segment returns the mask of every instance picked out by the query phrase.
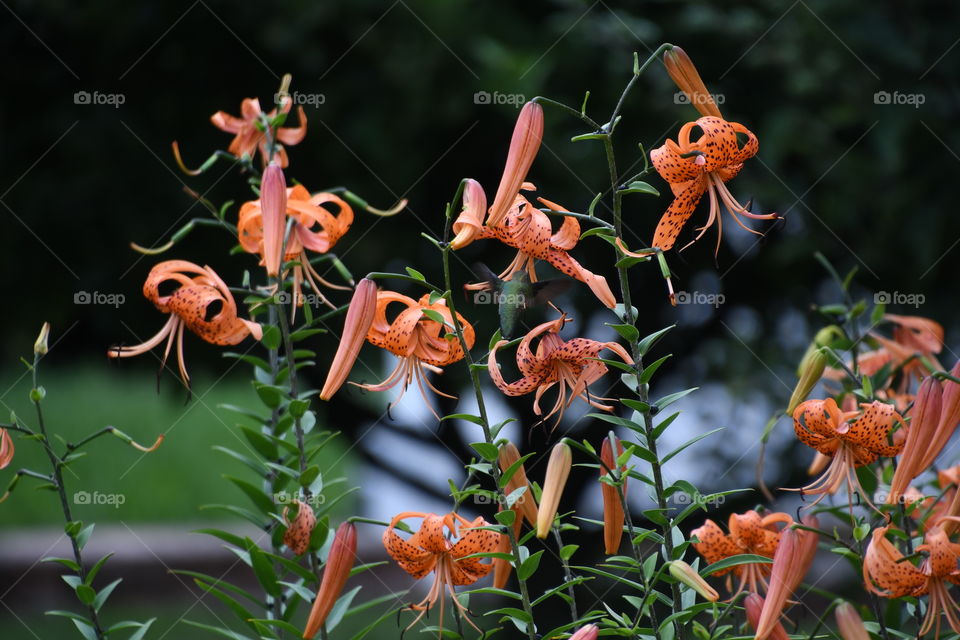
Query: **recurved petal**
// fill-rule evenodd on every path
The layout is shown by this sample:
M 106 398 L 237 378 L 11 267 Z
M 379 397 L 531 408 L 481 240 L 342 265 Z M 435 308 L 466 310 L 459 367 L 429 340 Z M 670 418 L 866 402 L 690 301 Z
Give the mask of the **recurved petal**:
M 687 221 L 691 216 L 706 190 L 707 184 L 706 180 L 701 176 L 690 182 L 689 186 L 677 195 L 662 216 L 656 227 L 652 247 L 666 251 L 673 247 L 680 232 Z
M 866 589 L 871 592 L 886 597 L 902 597 L 908 595 L 921 595 L 927 591 L 927 578 L 922 571 L 908 561 L 904 561 L 902 554 L 885 536 L 890 526 L 874 529 L 870 542 L 865 553 L 862 572 Z
M 459 216 L 453 224 L 452 229 L 456 235 L 450 244 L 451 249 L 457 250 L 471 243 L 480 232 L 483 225 L 483 218 L 487 209 L 487 199 L 482 187 L 475 179 L 465 179 L 462 200 L 463 208 Z
M 702 526 L 692 531 L 691 536 L 695 537 L 700 541 L 692 546 L 711 564 L 715 563 L 728 557 L 742 553 L 741 549 L 735 543 L 714 521 L 708 519 Z M 717 576 L 731 572 L 731 568 L 717 572 Z
M 863 411 L 861 416 L 851 424 L 846 433 L 841 433 L 842 438 L 881 456 L 893 456 L 899 454 L 903 447 L 903 440 L 899 443 L 889 444 L 889 435 L 894 426 L 898 424 L 904 428 L 903 419 L 893 405 L 878 401 L 861 404 Z
M 14 456 L 15 450 L 14 444 L 9 432 L 7 429 L 0 429 L 0 469 L 6 468 L 12 461 Z

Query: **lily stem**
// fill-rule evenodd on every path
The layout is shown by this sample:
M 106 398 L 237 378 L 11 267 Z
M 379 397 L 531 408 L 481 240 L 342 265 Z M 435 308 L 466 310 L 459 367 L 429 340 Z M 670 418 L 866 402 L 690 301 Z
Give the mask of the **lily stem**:
M 39 432 L 42 436 L 44 450 L 51 464 L 53 481 L 60 499 L 61 507 L 66 524 L 70 524 L 74 522 L 71 512 L 62 474 L 63 461 L 54 453 L 50 443 L 44 420 L 40 398 L 35 396 L 34 401 L 38 422 Z M 86 582 L 87 572 L 83 563 L 81 548 L 77 538 L 78 532 L 72 527 L 68 527 L 67 535 L 70 539 L 74 557 L 77 567 L 76 572 L 81 581 Z M 98 640 L 104 640 L 106 636 L 103 631 L 98 616 L 97 610 L 92 604 L 87 606 L 90 617 L 90 623 Z M 41 358 L 40 354 L 35 354 L 32 370 L 34 391 L 40 389 L 38 376 L 39 364 Z
M 563 568 L 565 581 L 567 584 L 567 593 L 570 599 L 569 605 L 570 609 L 572 622 L 577 622 L 579 619 L 576 602 L 573 582 L 573 577 L 568 559 L 561 556 L 561 563 Z M 552 532 L 558 548 L 558 552 L 564 548 L 559 526 L 553 526 Z
M 462 349 L 474 390 L 485 441 L 491 445 L 495 444 L 494 439 L 485 405 L 479 374 L 464 335 L 462 325 L 459 320 L 452 292 L 452 281 L 449 257 L 450 247 L 446 240 L 449 236 L 452 218 L 448 204 L 446 226 L 442 248 L 442 258 L 446 301 L 451 314 L 454 330 Z M 526 580 L 517 575 L 523 610 L 530 621 L 526 626 L 527 637 L 531 640 L 537 640 L 533 610 Z M 522 562 L 518 540 L 511 525 L 504 528 L 509 539 L 514 565 L 518 573 Z M 498 502 L 506 505 L 506 497 L 500 482 L 502 474 L 498 464 L 495 462 L 490 465 L 490 472 L 495 484 Z M 457 199 L 460 193 L 458 189 Z

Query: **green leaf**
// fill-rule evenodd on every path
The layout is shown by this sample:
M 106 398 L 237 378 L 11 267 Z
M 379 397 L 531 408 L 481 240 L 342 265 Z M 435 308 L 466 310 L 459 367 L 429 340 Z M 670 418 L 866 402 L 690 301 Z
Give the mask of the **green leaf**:
M 271 409 L 275 409 L 281 405 L 284 395 L 284 390 L 279 387 L 258 382 L 254 382 L 253 384 L 258 396 L 265 406 Z
M 255 640 L 249 636 L 242 635 L 236 632 L 223 628 L 197 622 L 187 619 L 183 619 L 183 622 L 189 625 L 230 639 L 231 640 Z
M 655 404 L 660 410 L 682 398 L 698 389 L 698 387 L 694 387 L 665 396 L 659 399 Z
M 336 602 L 330 612 L 325 622 L 328 631 L 332 631 L 340 622 L 349 608 L 353 600 L 362 587 L 357 586 L 341 596 Z
M 72 621 L 78 630 L 84 637 L 87 640 L 97 640 L 97 635 L 93 627 L 87 622 L 83 622 L 79 619 L 74 618 Z
M 651 407 L 647 402 L 640 401 L 629 399 L 621 398 L 620 402 L 629 408 L 630 408 L 641 413 L 645 413 L 649 411 Z
M 651 347 L 664 335 L 677 325 L 671 325 L 666 327 L 647 336 L 640 341 L 639 346 L 639 354 L 644 357 Z
M 664 464 L 690 446 L 709 436 L 724 430 L 724 428 L 720 427 L 694 437 L 681 445 L 677 448 L 662 458 L 661 465 Z
M 85 580 L 85 584 L 91 585 L 102 567 L 111 556 L 115 554 L 109 553 L 98 560 L 88 573 Z
M 672 354 L 668 354 L 645 367 L 639 379 L 640 384 L 644 384 L 648 383 L 659 368 L 664 362 L 672 356 Z
M 439 312 L 433 309 L 422 309 L 421 311 L 423 315 L 429 318 L 429 319 L 442 325 L 448 325 L 446 318 Z
M 495 519 L 501 524 L 508 527 L 514 524 L 516 516 L 516 513 L 512 510 L 505 510 L 499 512 L 495 514 Z
M 580 545 L 573 544 L 569 544 L 562 547 L 559 551 L 559 555 L 562 560 L 566 561 L 570 559 L 578 549 Z
M 77 532 L 76 539 L 78 547 L 82 550 L 84 548 L 93 532 L 95 526 L 95 522 L 81 529 L 78 534 Z
M 156 618 L 151 618 L 140 625 L 140 629 L 130 636 L 128 640 L 143 640 L 151 626 L 156 620 Z
M 406 272 L 412 277 L 416 279 L 424 282 L 426 281 L 424 276 L 422 273 L 411 267 L 405 267 Z
M 658 196 L 660 195 L 659 191 L 647 183 L 642 181 L 634 181 L 625 188 L 620 190 L 620 194 L 637 193 L 643 193 Z
M 485 442 L 476 442 L 469 445 L 484 459 L 492 462 L 498 460 L 499 450 L 495 445 Z
M 300 475 L 299 482 L 302 487 L 309 487 L 320 475 L 320 469 L 318 465 L 314 464 L 303 471 Z
M 73 571 L 79 573 L 80 569 L 79 565 L 72 559 L 56 557 L 45 557 L 40 560 L 40 562 L 56 562 L 61 564 L 67 567 Z
M 639 338 L 639 332 L 636 327 L 630 324 L 616 324 L 604 323 L 608 326 L 614 329 L 623 338 L 629 342 L 633 342 Z
M 88 585 L 81 583 L 75 587 L 75 591 L 78 598 L 84 605 L 91 605 L 97 597 L 97 593 L 93 588 Z
M 753 554 L 740 554 L 738 555 L 730 556 L 711 564 L 700 571 L 701 575 L 705 577 L 723 570 L 736 566 L 747 564 L 772 564 L 772 559 L 764 556 Z
M 264 493 L 261 489 L 246 481 L 227 475 L 222 476 L 239 488 L 254 504 L 259 509 L 265 514 L 275 512 L 275 505 L 273 499 Z
M 278 349 L 281 343 L 282 336 L 278 327 L 271 325 L 263 325 L 263 333 L 261 342 L 267 349 L 272 350 Z
M 467 421 L 477 425 L 482 426 L 486 423 L 478 416 L 470 414 L 460 413 L 456 413 L 458 414 L 453 414 L 442 417 L 440 421 L 449 420 L 454 420 L 458 419 Z
M 275 597 L 279 597 L 282 592 L 272 563 L 264 552 L 259 547 L 253 546 L 249 550 L 252 567 L 257 578 L 261 585 L 267 593 Z
M 98 612 L 116 587 L 122 580 L 122 578 L 118 578 L 99 591 L 96 595 L 96 597 L 93 602 L 93 609 Z
M 518 579 L 523 580 L 529 579 L 536 571 L 539 566 L 540 560 L 544 552 L 543 550 L 534 553 L 525 559 L 517 570 Z
M 309 401 L 297 399 L 299 400 L 293 400 L 289 403 L 288 410 L 291 415 L 295 418 L 301 418 L 305 413 L 310 405 Z

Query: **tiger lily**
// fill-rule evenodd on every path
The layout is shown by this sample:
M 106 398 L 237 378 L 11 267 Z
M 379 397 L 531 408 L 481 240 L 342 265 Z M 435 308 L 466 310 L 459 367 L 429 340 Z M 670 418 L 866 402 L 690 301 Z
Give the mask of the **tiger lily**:
M 708 116 L 722 117 L 718 107 L 711 94 L 707 90 L 695 66 L 690 58 L 682 48 L 674 46 L 663 54 L 663 62 L 669 75 L 678 87 L 686 96 L 690 104 L 694 106 L 701 115 Z
M 431 303 L 429 294 L 425 294 L 417 301 L 404 295 L 390 291 L 378 291 L 374 316 L 367 335 L 367 341 L 398 356 L 399 360 L 397 367 L 385 380 L 377 384 L 350 383 L 367 390 L 377 392 L 390 389 L 403 382 L 402 390 L 391 407 L 400 401 L 410 383 L 415 380 L 426 405 L 430 406 L 424 385 L 439 395 L 450 398 L 455 398 L 440 391 L 431 384 L 423 370 L 442 374 L 443 367 L 458 361 L 465 356 L 458 338 L 451 335 L 453 323 L 452 315 L 443 298 Z M 458 313 L 457 318 L 461 326 L 467 346 L 472 348 L 475 338 L 474 328 Z M 387 308 L 394 303 L 399 303 L 406 307 L 390 322 L 387 317 Z M 445 325 L 430 318 L 424 311 L 431 311 L 440 314 L 444 320 Z
M 143 287 L 144 296 L 154 304 L 161 312 L 170 314 L 168 321 L 158 333 L 140 345 L 112 347 L 106 354 L 111 358 L 121 358 L 137 356 L 153 349 L 166 339 L 166 344 L 161 365 L 161 371 L 176 340 L 179 373 L 184 385 L 189 387 L 189 377 L 185 364 L 183 346 L 184 327 L 189 329 L 207 342 L 218 345 L 236 345 L 250 335 L 259 341 L 262 337 L 262 327 L 257 323 L 239 317 L 236 303 L 230 290 L 220 277 L 209 267 L 201 267 L 191 262 L 179 260 L 170 260 L 159 263 L 151 269 Z M 162 296 L 159 289 L 168 283 L 178 284 L 176 290 Z
M 489 217 L 485 226 L 483 219 L 482 190 L 477 194 L 477 187 L 468 183 L 465 189 L 464 208 L 453 225 L 456 236 L 450 245 L 456 250 L 477 239 L 495 239 L 517 250 L 515 258 L 499 276 L 502 280 L 510 280 L 517 272 L 526 270 L 531 282 L 537 282 L 535 259 L 545 260 L 559 271 L 586 284 L 602 303 L 612 309 L 616 304 L 616 300 L 605 278 L 586 269 L 568 253 L 576 246 L 580 236 L 580 223 L 573 217 L 565 216 L 559 229 L 555 233 L 549 216 L 541 211 L 522 195 L 518 193 L 514 196 L 513 203 L 499 224 L 493 226 Z M 551 210 L 562 212 L 567 210 L 561 206 L 542 198 L 537 199 Z M 536 189 L 531 183 L 523 183 L 521 189 L 528 191 Z
M 338 527 L 329 550 L 323 575 L 302 636 L 306 640 L 310 640 L 317 634 L 331 612 L 342 592 L 354 566 L 357 553 L 357 534 L 355 525 L 347 520 Z
M 906 437 L 901 457 L 891 482 L 890 489 L 886 503 L 895 504 L 903 499 L 904 492 L 912 481 L 931 466 L 953 432 L 956 422 L 941 431 L 938 427 L 941 423 L 942 403 L 943 396 L 941 383 L 935 378 L 928 376 L 920 386 L 916 399 L 909 411 L 910 427 Z
M 247 98 L 241 102 L 241 117 L 235 117 L 221 110 L 211 116 L 211 121 L 219 130 L 236 135 L 229 145 L 228 152 L 241 159 L 244 155 L 251 156 L 258 148 L 262 156 L 264 165 L 271 161 L 276 161 L 284 169 L 288 164 L 287 152 L 281 144 L 277 144 L 273 158 L 267 158 L 266 139 L 265 132 L 257 126 L 263 113 L 258 98 Z M 295 145 L 302 141 L 307 132 L 307 120 L 303 107 L 298 105 L 299 127 L 277 127 L 274 133 L 277 142 L 286 145 Z M 281 107 L 283 113 L 289 113 L 292 103 L 289 97 L 285 97 Z M 269 121 L 276 117 L 278 111 L 275 109 L 265 115 Z
M 297 264 L 293 268 L 293 280 L 294 302 L 296 306 L 303 306 L 302 284 L 305 278 L 322 303 L 334 308 L 321 291 L 320 284 L 333 289 L 346 290 L 350 288 L 332 284 L 321 277 L 310 263 L 308 251 L 326 254 L 349 229 L 354 219 L 353 210 L 348 203 L 334 194 L 322 192 L 312 195 L 300 184 L 286 190 L 286 216 L 294 220 L 293 225 L 286 243 L 284 261 L 296 260 Z M 240 244 L 246 252 L 261 255 L 261 263 L 265 264 L 269 253 L 265 244 L 265 220 L 262 199 L 245 202 L 240 209 L 237 228 Z M 329 206 L 336 207 L 336 216 L 329 210 Z
M 890 598 L 929 595 L 927 610 L 917 637 L 927 633 L 935 627 L 935 637 L 939 637 L 942 613 L 953 631 L 960 633 L 960 608 L 948 591 L 950 584 L 960 584 L 960 573 L 956 564 L 960 558 L 960 545 L 950 541 L 948 533 L 944 528 L 949 522 L 930 529 L 925 535 L 924 544 L 917 547 L 917 551 L 924 552 L 926 556 L 918 566 L 911 563 L 886 537 L 889 526 L 881 527 L 874 530 L 864 557 L 863 576 L 867 590 L 882 597 Z
M 0 469 L 6 468 L 12 461 L 15 453 L 15 449 L 13 441 L 8 430 L 0 427 Z
M 290 508 L 286 506 L 283 511 L 283 519 L 286 525 L 286 530 L 283 536 L 283 543 L 296 555 L 301 555 L 308 550 L 311 536 L 317 521 L 314 511 L 309 504 L 297 499 L 293 501 L 297 510 L 292 517 L 289 512 Z
M 783 530 L 776 525 L 788 526 L 794 522 L 789 514 L 780 512 L 772 513 L 762 516 L 754 509 L 741 514 L 730 514 L 728 522 L 729 534 L 725 534 L 715 522 L 709 519 L 700 527 L 690 533 L 700 541 L 693 546 L 710 565 L 729 557 L 741 554 L 753 554 L 773 559 Z M 766 591 L 768 578 L 771 572 L 771 565 L 767 563 L 748 563 L 739 565 L 717 572 L 718 576 L 727 574 L 727 588 L 734 598 L 746 589 L 754 593 Z M 733 590 L 731 576 L 736 576 L 739 580 L 736 590 Z
M 741 227 L 754 234 L 763 235 L 747 227 L 737 215 L 742 215 L 752 219 L 769 220 L 778 218 L 777 214 L 753 214 L 733 197 L 725 184 L 739 173 L 745 161 L 758 153 L 758 142 L 756 136 L 741 124 L 727 121 L 715 116 L 704 116 L 693 122 L 686 123 L 680 130 L 676 142 L 668 139 L 664 145 L 651 151 L 651 160 L 659 175 L 669 183 L 675 198 L 661 218 L 656 229 L 652 246 L 656 249 L 667 250 L 673 247 L 681 230 L 704 195 L 709 193 L 710 207 L 708 219 L 692 243 L 701 238 L 715 222 L 719 228 L 715 253 L 719 251 L 722 228 L 720 209 L 721 202 Z M 698 140 L 691 141 L 691 133 L 696 126 L 704 132 Z M 746 143 L 741 147 L 736 134 L 746 135 Z
M 608 372 L 607 366 L 596 359 L 601 350 L 610 349 L 627 364 L 633 364 L 632 356 L 617 342 L 600 342 L 583 338 L 576 338 L 566 341 L 560 339 L 559 332 L 568 319 L 563 315 L 555 320 L 546 322 L 535 327 L 522 339 L 517 349 L 516 362 L 523 377 L 513 383 L 505 383 L 496 360 L 497 353 L 508 341 L 499 340 L 491 350 L 488 357 L 488 370 L 493 383 L 507 396 L 520 396 L 536 391 L 534 402 L 534 413 L 544 421 L 559 413 L 556 424 L 562 420 L 563 414 L 575 398 L 581 397 L 592 407 L 605 411 L 612 411 L 613 407 L 599 402 L 610 400 L 605 398 L 591 399 L 587 388 Z M 559 394 L 554 406 L 544 415 L 539 403 L 543 394 L 557 383 L 559 386 Z M 540 338 L 535 353 L 530 345 L 535 338 Z M 567 395 L 568 387 L 570 391 L 569 399 Z
M 480 516 L 470 522 L 455 512 L 445 516 L 419 512 L 403 512 L 393 518 L 383 535 L 383 543 L 388 553 L 401 568 L 418 581 L 432 571 L 434 575 L 434 583 L 424 599 L 417 604 L 411 604 L 408 608 L 420 612 L 406 630 L 414 626 L 439 601 L 440 605 L 439 626 L 441 638 L 443 634 L 444 597 L 447 590 L 456 609 L 476 630 L 480 631 L 467 615 L 467 609 L 457 600 L 455 587 L 472 584 L 489 573 L 494 566 L 489 563 L 483 563 L 481 558 L 468 556 L 479 553 L 496 552 L 501 534 L 497 531 L 478 528 L 491 526 Z M 408 518 L 419 518 L 423 520 L 417 532 L 405 541 L 395 531 L 396 524 Z
M 799 490 L 819 496 L 811 506 L 817 504 L 825 495 L 835 493 L 845 481 L 850 494 L 856 489 L 867 503 L 875 508 L 860 486 L 854 468 L 873 463 L 881 456 L 891 457 L 897 455 L 902 451 L 906 437 L 905 428 L 892 432 L 897 425 L 905 427 L 903 419 L 893 406 L 879 401 L 860 404 L 860 410 L 842 412 L 832 397 L 824 400 L 808 400 L 800 404 L 793 413 L 795 432 L 800 441 L 831 458 L 829 468 L 815 481 Z

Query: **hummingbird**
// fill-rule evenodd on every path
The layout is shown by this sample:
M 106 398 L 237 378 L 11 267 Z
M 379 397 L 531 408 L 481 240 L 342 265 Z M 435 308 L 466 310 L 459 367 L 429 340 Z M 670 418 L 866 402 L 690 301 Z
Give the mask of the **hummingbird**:
M 487 288 L 483 290 L 474 290 L 474 303 L 497 303 L 501 334 L 504 339 L 512 339 L 522 319 L 523 313 L 527 308 L 545 303 L 554 297 L 568 290 L 573 285 L 573 280 L 569 278 L 559 278 L 536 282 L 532 282 L 526 270 L 516 272 L 510 280 L 502 280 L 485 265 L 479 262 L 474 268 L 474 273 L 486 282 Z

